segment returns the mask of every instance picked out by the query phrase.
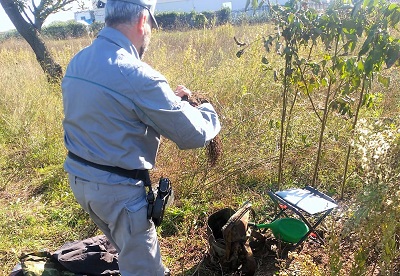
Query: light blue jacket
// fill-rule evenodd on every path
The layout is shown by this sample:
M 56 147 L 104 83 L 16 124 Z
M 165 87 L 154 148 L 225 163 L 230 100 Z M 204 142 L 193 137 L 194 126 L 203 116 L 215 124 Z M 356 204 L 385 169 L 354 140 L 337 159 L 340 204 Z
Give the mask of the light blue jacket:
M 106 27 L 99 34 L 92 44 L 78 53 L 69 64 L 62 82 L 62 88 L 64 111 L 65 117 L 63 121 L 65 146 L 69 151 L 89 161 L 99 164 L 118 167 L 126 169 L 152 169 L 155 163 L 161 135 L 175 142 L 180 149 L 187 149 L 203 147 L 220 132 L 220 122 L 212 104 L 206 103 L 195 108 L 175 95 L 164 76 L 140 60 L 137 51 L 130 41 L 120 32 L 112 28 Z M 67 158 L 64 166 L 67 172 L 82 178 L 92 181 L 106 183 L 120 183 L 128 180 L 112 174 L 104 172 Z

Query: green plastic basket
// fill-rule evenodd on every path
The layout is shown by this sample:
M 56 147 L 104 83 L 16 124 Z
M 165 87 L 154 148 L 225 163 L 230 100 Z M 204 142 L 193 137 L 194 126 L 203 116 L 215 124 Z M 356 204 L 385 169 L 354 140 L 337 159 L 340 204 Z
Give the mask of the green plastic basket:
M 271 229 L 272 232 L 275 237 L 276 238 L 285 242 L 292 243 L 297 243 L 308 233 L 309 229 L 307 225 L 302 221 L 292 218 L 281 218 L 276 220 L 271 223 L 265 224 L 257 224 L 256 226 L 258 229 L 267 228 Z

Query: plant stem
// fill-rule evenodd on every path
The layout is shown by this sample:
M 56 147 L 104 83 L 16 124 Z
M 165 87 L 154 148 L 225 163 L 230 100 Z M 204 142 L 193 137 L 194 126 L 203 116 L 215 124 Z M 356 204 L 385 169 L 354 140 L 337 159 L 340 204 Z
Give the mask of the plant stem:
M 291 67 L 291 57 L 290 55 L 286 55 L 285 71 L 284 82 L 284 88 L 282 98 L 283 96 L 282 103 L 281 123 L 280 130 L 280 146 L 279 144 L 280 150 L 279 164 L 278 173 L 278 183 L 277 190 L 281 190 L 280 189 L 282 182 L 283 169 L 284 153 L 284 141 L 285 123 L 286 119 L 287 97 L 288 91 L 289 89 L 287 71 L 288 73 Z
M 365 89 L 366 76 L 364 76 L 362 88 L 360 94 L 359 100 L 351 130 L 352 134 L 354 134 L 354 131 L 358 121 L 358 117 L 360 109 L 362 105 L 363 97 L 364 97 Z M 351 151 L 352 148 L 351 143 L 349 143 L 346 156 L 344 172 L 342 182 L 340 199 L 343 199 L 344 195 L 344 189 L 346 182 L 347 177 L 348 167 Z

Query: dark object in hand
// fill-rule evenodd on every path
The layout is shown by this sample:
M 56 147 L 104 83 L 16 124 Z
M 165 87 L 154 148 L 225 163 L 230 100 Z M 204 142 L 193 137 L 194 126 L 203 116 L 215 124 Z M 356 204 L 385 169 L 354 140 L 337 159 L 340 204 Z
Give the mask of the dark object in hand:
M 201 104 L 205 103 L 209 103 L 209 101 L 207 99 L 194 96 L 191 96 L 190 98 L 186 95 L 182 97 L 182 100 L 185 101 L 189 102 L 189 104 L 195 107 L 199 106 Z
M 212 139 L 206 146 L 208 161 L 211 167 L 214 167 L 222 154 L 222 142 L 218 134 L 217 136 Z M 197 95 L 192 95 L 190 98 L 186 95 L 182 97 L 182 100 L 185 101 L 189 102 L 189 104 L 195 107 L 196 107 L 204 103 L 209 103 L 210 101 L 196 94 Z

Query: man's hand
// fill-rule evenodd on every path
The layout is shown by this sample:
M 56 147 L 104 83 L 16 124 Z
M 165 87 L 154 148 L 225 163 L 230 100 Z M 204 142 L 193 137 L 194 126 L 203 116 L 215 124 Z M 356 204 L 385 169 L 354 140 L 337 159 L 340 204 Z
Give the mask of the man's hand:
M 192 93 L 189 89 L 182 85 L 178 85 L 177 89 L 175 91 L 175 95 L 176 95 L 182 98 L 182 97 L 187 96 L 188 99 L 192 94 Z

